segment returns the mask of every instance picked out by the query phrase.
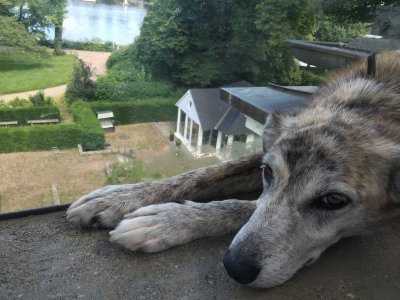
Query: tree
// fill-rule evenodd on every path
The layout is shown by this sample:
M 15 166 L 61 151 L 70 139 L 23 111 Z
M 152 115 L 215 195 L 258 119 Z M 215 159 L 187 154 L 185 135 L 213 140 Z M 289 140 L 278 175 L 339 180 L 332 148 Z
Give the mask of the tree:
M 281 83 L 298 82 L 300 77 L 297 65 L 284 43 L 287 38 L 310 38 L 312 34 L 313 22 L 313 16 L 310 0 L 287 0 L 282 2 L 254 0 L 245 1 L 237 0 L 198 0 L 189 2 L 184 0 L 158 0 L 150 7 L 141 29 L 141 35 L 135 42 L 136 58 L 155 78 L 172 81 L 179 85 L 192 86 L 215 86 L 239 79 L 246 79 L 256 83 L 265 83 L 271 81 Z
M 66 11 L 67 0 L 0 0 L 0 15 L 14 15 L 17 21 L 23 24 L 28 32 L 32 34 L 39 35 L 42 37 L 46 35 L 46 30 L 51 27 L 54 27 L 55 31 L 55 36 L 54 40 L 55 46 L 55 54 L 61 53 L 62 35 L 62 26 Z
M 369 30 L 369 23 L 360 22 L 352 23 L 335 21 L 334 17 L 329 17 L 325 15 L 322 15 L 317 18 L 314 35 L 315 40 L 330 42 L 338 42 L 345 43 L 349 42 L 353 39 L 365 35 Z
M 399 0 L 348 0 L 344 1 L 332 0 L 315 0 L 315 8 L 322 10 L 325 15 L 333 18 L 339 22 L 351 23 L 364 22 L 371 22 L 375 16 L 376 8 L 384 6 L 390 6 L 399 5 Z
M 72 78 L 70 82 L 68 83 L 66 91 L 66 97 L 69 102 L 73 102 L 79 100 L 85 100 L 90 101 L 94 99 L 95 95 L 96 83 L 92 79 L 92 72 L 89 66 L 84 63 L 80 58 L 75 65 Z
M 137 58 L 155 78 L 166 79 L 182 85 L 203 86 L 214 84 L 227 74 L 223 68 L 223 64 L 226 47 L 224 45 L 229 39 L 230 33 L 229 22 L 224 15 L 229 9 L 229 1 L 195 0 L 191 1 L 179 0 L 161 0 L 155 2 L 149 9 L 141 29 L 141 34 L 135 43 Z
M 63 21 L 65 17 L 67 11 L 66 10 L 67 0 L 49 0 L 51 5 L 50 4 L 51 11 L 49 14 L 49 18 L 54 26 L 55 31 L 54 44 L 54 48 L 55 54 L 61 54 L 63 53 L 62 48 L 62 39 L 63 25 Z
M 16 21 L 14 17 L 0 16 L 0 48 L 2 47 L 6 50 L 17 52 L 28 52 L 35 55 L 37 57 L 42 57 L 47 55 L 46 48 L 37 45 L 37 39 L 35 35 L 30 35 L 25 28 L 21 23 Z
M 13 14 L 11 11 L 12 8 L 15 7 L 16 3 L 16 0 L 0 0 L 0 15 L 3 16 L 12 16 Z

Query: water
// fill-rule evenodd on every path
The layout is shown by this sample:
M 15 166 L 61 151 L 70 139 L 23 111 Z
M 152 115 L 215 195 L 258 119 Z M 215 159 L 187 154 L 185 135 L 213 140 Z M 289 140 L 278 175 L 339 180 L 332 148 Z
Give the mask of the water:
M 140 27 L 146 14 L 146 10 L 143 5 L 133 6 L 111 5 L 100 4 L 88 2 L 84 2 L 79 0 L 69 0 L 67 8 L 68 12 L 63 25 L 63 39 L 76 41 L 84 39 L 91 39 L 98 38 L 104 41 L 112 41 L 120 45 L 126 45 L 132 43 L 135 37 L 140 34 Z M 54 37 L 53 33 L 49 33 L 52 39 Z

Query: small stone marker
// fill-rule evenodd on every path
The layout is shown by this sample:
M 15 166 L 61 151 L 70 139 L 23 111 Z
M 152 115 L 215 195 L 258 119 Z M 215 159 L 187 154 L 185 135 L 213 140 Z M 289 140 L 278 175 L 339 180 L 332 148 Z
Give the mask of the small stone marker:
M 58 190 L 58 188 L 56 184 L 52 184 L 52 189 L 53 199 L 54 205 L 60 205 L 60 200 Z
M 52 147 L 52 149 L 51 150 L 54 155 L 59 155 L 60 153 L 60 151 L 58 147 Z

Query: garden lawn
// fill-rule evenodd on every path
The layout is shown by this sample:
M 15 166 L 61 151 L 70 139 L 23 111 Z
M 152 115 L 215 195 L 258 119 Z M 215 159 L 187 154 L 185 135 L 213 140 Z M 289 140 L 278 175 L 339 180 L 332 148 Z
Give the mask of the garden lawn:
M 0 54 L 0 95 L 18 92 L 22 92 L 42 89 L 62 85 L 68 81 L 72 73 L 74 64 L 77 58 L 73 55 L 52 56 L 39 62 L 34 62 L 33 60 L 23 61 L 17 56 L 13 56 L 12 54 Z

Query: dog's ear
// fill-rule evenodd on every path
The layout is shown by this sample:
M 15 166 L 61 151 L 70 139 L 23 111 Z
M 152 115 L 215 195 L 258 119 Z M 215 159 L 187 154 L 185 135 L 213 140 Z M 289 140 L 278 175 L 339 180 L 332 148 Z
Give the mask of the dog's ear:
M 273 145 L 280 135 L 282 131 L 282 115 L 279 113 L 273 113 L 268 116 L 267 119 L 265 126 L 263 137 L 263 149 L 265 153 L 272 145 Z

